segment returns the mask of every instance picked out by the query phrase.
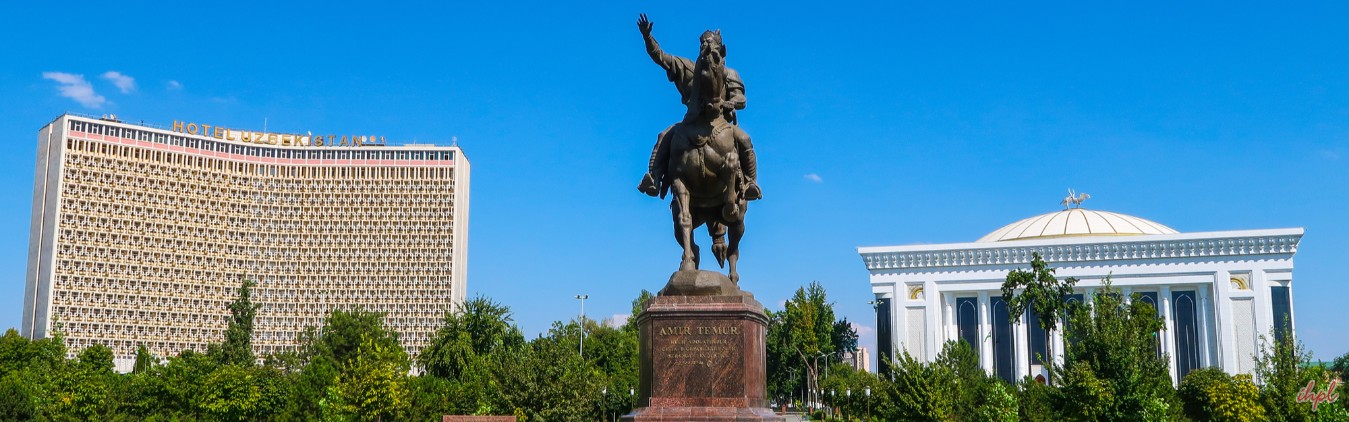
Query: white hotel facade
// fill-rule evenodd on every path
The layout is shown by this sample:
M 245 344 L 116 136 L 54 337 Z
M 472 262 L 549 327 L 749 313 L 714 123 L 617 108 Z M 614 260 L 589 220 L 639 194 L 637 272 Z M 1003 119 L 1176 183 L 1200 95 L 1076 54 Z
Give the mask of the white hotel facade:
M 160 358 L 223 340 L 229 314 L 226 305 L 236 297 L 242 278 L 256 281 L 252 301 L 261 306 L 255 317 L 254 351 L 260 355 L 292 348 L 306 326 L 320 326 L 331 310 L 357 308 L 386 313 L 386 325 L 398 333 L 409 352 L 416 355 L 439 325 L 445 312 L 465 298 L 470 164 L 458 147 L 428 145 L 372 146 L 366 137 L 329 137 L 325 146 L 318 136 L 284 135 L 202 128 L 177 122 L 171 130 L 66 114 L 39 130 L 22 332 L 28 338 L 50 337 L 58 323 L 72 354 L 95 343 L 111 347 L 119 369 L 127 370 L 140 343 Z
M 1165 322 L 1160 351 L 1170 357 L 1173 382 L 1192 370 L 1215 365 L 1230 373 L 1251 373 L 1261 334 L 1284 335 L 1294 324 L 1292 299 L 1293 259 L 1304 230 L 1299 228 L 1182 233 L 1147 219 L 1109 212 L 1073 208 L 1016 221 L 971 243 L 867 247 L 857 249 L 870 273 L 871 288 L 877 299 L 878 347 L 882 356 L 905 351 L 919 360 L 932 361 L 947 340 L 964 339 L 975 347 L 986 370 L 1009 381 L 1043 373 L 1043 366 L 1033 356 L 1047 356 L 1046 346 L 1051 344 L 1055 359 L 1062 360 L 1062 333 L 1045 333 L 1030 314 L 1011 324 L 1000 288 L 1008 273 L 1015 269 L 1029 270 L 1032 253 L 1040 253 L 1059 278 L 1079 278 L 1072 300 L 1089 298 L 1109 276 L 1114 287 L 1153 304 Z

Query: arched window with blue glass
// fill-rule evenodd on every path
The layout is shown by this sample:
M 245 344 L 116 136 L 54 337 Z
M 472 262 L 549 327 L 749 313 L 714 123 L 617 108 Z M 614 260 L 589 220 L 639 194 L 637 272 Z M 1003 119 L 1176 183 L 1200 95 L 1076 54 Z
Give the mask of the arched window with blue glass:
M 1196 297 L 1194 291 L 1172 291 L 1172 313 L 1174 330 L 1174 339 L 1176 346 L 1176 371 L 1178 379 L 1182 379 L 1191 371 L 1200 367 L 1200 352 Z
M 1015 370 L 1014 365 L 1015 359 L 1014 334 L 1007 304 L 1002 297 L 993 297 L 991 301 L 994 362 L 994 373 L 999 377 L 1011 383 L 1015 383 Z
M 979 321 L 978 303 L 976 297 L 956 298 L 957 317 L 958 335 L 960 339 L 966 341 L 976 353 L 980 350 Z
M 1154 312 L 1159 312 L 1160 308 L 1157 303 L 1157 292 L 1138 292 L 1134 294 L 1134 300 L 1140 303 L 1145 303 L 1151 306 Z M 1153 339 L 1156 352 L 1159 357 L 1161 356 L 1160 337 L 1161 333 L 1159 331 L 1154 333 Z

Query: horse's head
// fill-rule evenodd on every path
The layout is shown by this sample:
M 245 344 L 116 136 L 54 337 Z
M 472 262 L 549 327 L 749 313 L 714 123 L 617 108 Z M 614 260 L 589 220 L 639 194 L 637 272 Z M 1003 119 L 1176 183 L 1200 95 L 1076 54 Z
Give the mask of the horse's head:
M 698 93 L 698 98 L 694 99 L 701 104 L 718 104 L 725 98 L 726 90 L 726 75 L 725 58 L 726 50 L 719 31 L 705 31 L 700 38 L 700 50 L 695 66 L 694 91 Z
M 700 49 L 698 59 L 699 63 L 707 60 L 711 63 L 724 66 L 724 59 L 726 54 L 726 50 L 719 30 L 713 31 L 704 31 L 700 38 Z

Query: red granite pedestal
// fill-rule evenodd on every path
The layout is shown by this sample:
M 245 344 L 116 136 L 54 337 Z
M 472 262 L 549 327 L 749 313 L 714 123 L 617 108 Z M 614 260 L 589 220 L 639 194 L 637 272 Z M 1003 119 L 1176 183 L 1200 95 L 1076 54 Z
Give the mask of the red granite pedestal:
M 750 295 L 738 291 L 738 294 L 701 296 L 663 295 L 652 298 L 638 318 L 640 345 L 640 383 L 636 410 L 623 417 L 622 421 L 784 421 L 769 409 L 766 394 L 765 340 L 767 321 L 762 305 Z

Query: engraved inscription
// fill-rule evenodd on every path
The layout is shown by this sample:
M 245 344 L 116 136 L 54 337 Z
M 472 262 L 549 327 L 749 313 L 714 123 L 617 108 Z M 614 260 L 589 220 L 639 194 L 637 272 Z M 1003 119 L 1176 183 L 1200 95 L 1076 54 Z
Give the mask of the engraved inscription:
M 730 363 L 740 345 L 740 339 L 727 336 L 738 336 L 742 334 L 740 327 L 732 325 L 679 325 L 673 326 L 658 327 L 657 332 L 665 344 L 658 353 L 666 366 L 701 366 L 711 368 L 724 366 Z

